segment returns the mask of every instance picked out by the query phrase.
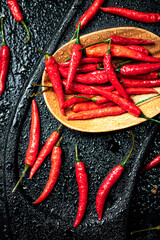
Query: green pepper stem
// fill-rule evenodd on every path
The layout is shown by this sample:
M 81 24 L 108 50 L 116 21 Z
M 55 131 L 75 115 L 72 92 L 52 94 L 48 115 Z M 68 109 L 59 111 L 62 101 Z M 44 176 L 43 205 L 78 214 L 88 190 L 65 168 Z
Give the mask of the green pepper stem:
M 75 44 L 80 44 L 79 37 L 80 28 L 81 22 L 78 24 L 77 33 L 77 35 Z
M 145 231 L 156 230 L 160 230 L 160 224 L 159 226 L 151 228 L 150 228 L 139 230 L 134 231 L 129 234 L 133 235 L 135 233 L 144 232 Z
M 75 145 L 75 149 L 76 157 L 76 163 L 80 162 L 80 160 L 78 156 L 78 149 L 77 145 Z
M 36 86 L 43 87 L 53 88 L 53 86 L 50 86 L 38 84 L 33 83 L 32 86 Z
M 96 102 L 96 98 L 94 97 L 90 98 L 76 95 L 73 96 L 76 97 L 88 100 L 93 101 L 95 104 Z
M 148 120 L 151 120 L 152 121 L 160 124 L 160 121 L 150 118 L 146 116 L 141 112 L 141 115 L 140 113 L 139 117 L 144 118 Z
M 30 33 L 27 26 L 26 25 L 23 19 L 20 21 L 21 23 L 25 28 L 27 32 L 28 38 L 25 42 L 26 44 L 30 39 Z
M 52 57 L 51 55 L 39 49 L 35 48 L 35 50 L 45 55 L 46 59 L 48 59 Z
M 160 96 L 160 94 L 156 94 L 158 95 L 155 95 L 140 101 L 135 104 L 137 105 L 147 101 L 148 100 L 149 100 L 156 97 Z
M 2 42 L 2 47 L 6 46 L 6 44 L 4 34 L 4 30 L 3 26 L 4 18 L 2 16 L 1 21 L 1 28 Z
M 22 174 L 17 183 L 13 189 L 11 193 L 14 193 L 19 184 L 24 176 L 26 172 L 30 166 L 26 164 L 25 163 L 25 168 Z
M 158 78 L 160 78 L 160 72 L 158 72 Z
M 130 152 L 125 160 L 121 165 L 124 169 L 124 167 L 125 165 L 131 155 L 132 152 L 134 147 L 134 134 L 133 133 L 129 131 L 128 133 L 132 135 L 133 143 L 132 142 L 132 147 L 130 151 Z
M 71 39 L 69 40 L 72 41 L 73 40 L 77 33 L 77 27 Z
M 116 63 L 116 66 L 119 67 L 120 67 L 129 63 L 133 61 L 131 60 L 127 60 L 129 61 L 119 62 L 121 63 Z
M 60 147 L 60 144 L 62 140 L 62 136 L 57 142 L 55 145 L 56 147 Z
M 70 60 L 70 57 L 69 57 L 64 60 L 66 62 Z
M 56 132 L 59 132 L 60 128 L 61 130 L 62 124 L 59 124 L 61 125 L 57 128 Z
M 111 42 L 112 40 L 110 38 L 109 43 L 108 49 L 106 53 L 107 55 L 111 55 Z
M 80 49 L 80 51 L 82 51 L 87 48 L 91 46 L 98 45 L 99 44 L 108 42 L 108 40 L 104 40 L 94 43 L 88 45 Z

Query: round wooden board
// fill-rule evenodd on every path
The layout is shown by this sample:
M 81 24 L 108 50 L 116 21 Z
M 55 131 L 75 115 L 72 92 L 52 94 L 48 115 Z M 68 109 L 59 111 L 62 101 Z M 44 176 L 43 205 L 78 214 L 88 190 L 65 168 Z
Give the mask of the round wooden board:
M 55 118 L 63 124 L 69 128 L 75 130 L 85 132 L 102 132 L 113 131 L 130 127 L 138 124 L 147 120 L 135 117 L 129 113 L 125 113 L 121 115 L 117 116 L 110 116 L 92 119 L 86 120 L 67 120 L 67 117 L 74 113 L 69 109 L 66 110 L 66 116 L 62 116 L 59 110 L 58 102 L 54 93 L 52 89 L 43 94 L 47 106 Z M 144 45 L 154 57 L 160 57 L 160 37 L 146 30 L 140 28 L 130 27 L 119 27 L 117 28 L 113 28 L 99 31 L 84 35 L 80 39 L 81 45 L 84 46 L 107 38 L 111 35 L 116 34 L 120 36 L 127 37 L 141 38 L 151 40 L 155 43 L 151 45 Z M 150 100 L 145 103 L 139 105 L 140 108 L 145 115 L 151 118 L 155 116 L 160 113 L 160 97 Z M 58 63 L 60 63 L 70 56 L 71 50 L 75 40 L 74 40 L 64 45 L 55 52 L 53 56 Z M 51 86 L 51 83 L 49 79 L 48 75 L 45 70 L 42 77 L 42 84 L 44 85 Z M 132 96 L 135 102 L 142 100 L 156 94 L 144 94 L 142 95 Z M 160 93 L 160 87 L 155 89 Z M 65 95 L 66 100 L 71 96 Z

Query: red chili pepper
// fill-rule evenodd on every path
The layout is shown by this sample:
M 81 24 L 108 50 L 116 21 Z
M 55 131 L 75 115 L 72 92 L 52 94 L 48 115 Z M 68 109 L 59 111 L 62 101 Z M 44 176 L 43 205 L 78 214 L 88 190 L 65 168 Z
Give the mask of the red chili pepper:
M 2 41 L 2 45 L 0 53 L 0 96 L 3 93 L 5 86 L 6 79 L 9 66 L 10 55 L 10 51 L 8 47 L 9 46 L 6 46 L 4 35 L 3 24 L 3 18 L 1 18 L 1 27 Z
M 60 145 L 62 138 L 62 136 L 58 141 L 53 148 L 51 158 L 51 168 L 48 181 L 42 193 L 39 198 L 35 201 L 34 200 L 33 204 L 37 204 L 42 202 L 47 197 L 54 187 L 56 183 L 60 172 L 61 162 L 61 157 L 62 151 Z
M 61 124 L 56 131 L 53 132 L 50 136 L 41 150 L 35 162 L 34 163 L 34 164 L 31 169 L 30 174 L 30 179 L 32 178 L 35 173 L 41 165 L 45 159 L 50 153 L 52 151 L 53 147 L 56 143 L 58 141 L 59 135 L 59 131 L 62 125 L 63 124 Z
M 80 103 L 83 102 L 90 101 L 85 99 L 86 98 L 81 98 L 74 96 L 72 97 L 66 101 L 64 102 L 63 107 L 64 109 L 69 107 L 74 104 L 80 102 Z M 89 98 L 87 97 L 92 97 L 95 95 L 91 95 L 83 94 L 79 96 L 86 97 Z
M 156 71 L 160 69 L 160 63 L 141 63 L 133 65 L 131 64 L 123 66 L 121 68 L 114 70 L 117 72 L 123 75 L 133 75 L 131 76 L 135 75 L 135 76 L 137 75 L 146 74 Z
M 149 23 L 155 23 L 160 21 L 160 14 L 156 13 L 145 13 L 129 9 L 117 7 L 110 7 L 102 8 L 103 7 L 99 8 L 105 12 L 121 16 L 128 18 L 135 21 Z
M 82 23 L 79 23 L 77 31 L 77 36 L 76 41 L 72 48 L 71 54 L 71 58 L 69 68 L 68 76 L 66 86 L 66 91 L 67 93 L 70 88 L 70 86 L 74 79 L 77 71 L 78 66 L 79 66 L 82 55 L 82 52 L 78 50 L 82 49 L 81 48 L 81 45 L 79 40 L 79 36 L 80 24 Z
M 137 60 L 148 62 L 160 62 L 160 58 L 152 57 L 153 56 L 148 56 L 137 51 L 127 48 L 126 46 L 116 45 L 113 44 L 112 46 L 111 53 L 113 57 L 124 57 L 131 58 Z M 87 47 L 85 51 L 86 51 L 86 55 L 89 57 L 103 57 L 105 54 L 108 48 L 108 44 L 103 43 L 105 44 L 94 45 L 96 46 Z
M 146 93 L 158 93 L 158 91 L 156 89 L 152 88 L 147 88 L 141 87 L 143 88 L 137 87 L 138 88 L 131 87 L 129 88 L 127 88 L 125 89 L 128 94 L 131 95 L 148 94 Z
M 112 102 L 109 102 L 101 104 L 97 104 L 93 102 L 85 102 L 83 103 L 78 103 L 73 106 L 72 109 L 73 112 L 78 112 L 91 110 L 104 108 L 113 106 L 116 104 Z
M 26 44 L 30 39 L 30 33 L 23 19 L 23 16 L 19 7 L 17 0 L 7 0 L 8 5 L 12 14 L 16 21 L 20 22 L 25 28 L 27 32 L 28 38 L 25 42 Z
M 133 141 L 132 147 L 129 154 L 126 159 L 123 163 L 113 168 L 112 170 L 107 176 L 100 187 L 97 194 L 96 201 L 96 210 L 98 214 L 98 220 L 100 221 L 102 217 L 104 205 L 106 198 L 111 188 L 117 181 L 121 175 L 124 170 L 124 167 L 131 154 L 133 150 L 134 144 L 134 134 L 132 132 L 128 132 L 132 135 Z
M 63 90 L 62 83 L 59 71 L 58 65 L 53 57 L 50 55 L 41 50 L 37 49 L 35 49 L 45 55 L 46 58 L 45 63 L 46 71 L 47 71 L 51 82 L 55 93 L 58 101 L 61 113 L 61 114 L 65 116 L 65 113 L 63 108 L 62 108 L 64 101 L 64 95 Z
M 36 100 L 32 100 L 32 109 L 31 124 L 30 135 L 28 148 L 26 152 L 25 163 L 25 168 L 21 176 L 16 185 L 12 191 L 12 193 L 14 192 L 21 181 L 22 179 L 29 167 L 32 167 L 36 159 L 36 157 L 38 153 L 39 142 L 40 134 L 40 121 L 38 109 L 37 105 L 35 101 Z
M 121 78 L 122 85 L 125 87 L 131 87 L 136 88 L 143 87 L 147 88 L 152 87 L 156 87 L 160 86 L 160 79 L 147 80 L 135 79 L 125 79 Z
M 77 83 L 76 82 L 72 82 L 70 89 L 72 92 L 73 93 L 77 93 L 90 94 L 94 94 L 94 95 L 96 94 L 94 90 L 92 89 L 90 85 L 86 85 Z M 99 90 L 104 89 L 102 90 L 113 91 L 115 89 L 114 86 L 109 86 L 101 87 L 103 86 L 98 86 L 94 88 L 98 88 Z M 66 86 L 66 80 L 63 80 L 63 85 Z
M 88 195 L 88 185 L 87 174 L 86 172 L 84 163 L 81 161 L 80 160 L 78 156 L 78 152 L 77 145 L 75 145 L 76 157 L 76 161 L 75 165 L 76 169 L 76 175 L 79 191 L 79 203 L 78 210 L 75 222 L 74 223 L 74 227 L 75 227 L 80 224 L 81 221 L 84 215 L 87 203 Z
M 112 66 L 111 48 L 111 39 L 109 43 L 108 49 L 104 57 L 103 63 L 106 74 L 107 75 L 109 80 L 111 83 L 117 90 L 119 94 L 130 101 L 132 101 L 129 96 L 128 94 L 118 80 L 116 74 L 113 69 Z
M 141 171 L 141 174 L 145 171 L 150 169 L 158 165 L 159 163 L 160 165 L 160 155 L 157 156 L 146 165 L 145 165 Z
M 124 46 L 126 47 L 133 50 L 140 52 L 145 55 L 149 55 L 149 51 L 145 48 L 141 46 L 135 45 L 128 45 Z
M 99 63 L 103 62 L 103 58 L 92 58 L 84 57 L 80 60 L 80 64 L 93 63 Z M 65 61 L 59 64 L 59 66 L 63 68 L 65 67 L 69 67 L 70 61 Z
M 147 80 L 156 79 L 160 78 L 160 73 L 158 72 L 151 72 L 151 73 L 139 75 L 136 75 L 136 79 L 142 79 Z M 121 74 L 117 74 L 118 77 L 121 78 L 135 78 L 134 74 L 132 77 L 132 75 L 130 76 L 126 76 Z

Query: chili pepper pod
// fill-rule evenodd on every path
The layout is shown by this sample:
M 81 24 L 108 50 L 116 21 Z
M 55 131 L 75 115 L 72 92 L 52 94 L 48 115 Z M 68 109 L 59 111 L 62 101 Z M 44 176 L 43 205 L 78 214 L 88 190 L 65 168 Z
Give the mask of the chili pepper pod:
M 80 64 L 93 63 L 102 63 L 103 62 L 103 58 L 93 58 L 83 57 L 82 59 L 81 57 Z M 68 67 L 70 63 L 70 59 L 69 61 L 65 61 L 59 64 L 60 66 L 64 68 L 64 67 Z
M 80 224 L 81 221 L 84 215 L 87 203 L 88 195 L 88 185 L 87 174 L 86 172 L 84 163 L 81 161 L 80 160 L 78 156 L 78 150 L 77 145 L 75 145 L 76 159 L 75 168 L 76 166 L 76 175 L 79 191 L 79 203 L 78 210 L 75 222 L 74 223 L 74 227 L 75 227 Z
M 80 26 L 81 22 L 80 24 L 79 22 L 77 32 L 77 36 L 76 41 L 72 48 L 71 54 L 71 58 L 70 62 L 68 75 L 67 79 L 66 88 L 66 93 L 70 88 L 70 86 L 74 79 L 76 74 L 77 68 L 79 66 L 82 55 L 82 52 L 78 50 L 82 49 L 81 48 L 81 45 L 79 39 L 79 34 Z
M 99 109 L 109 107 L 116 105 L 115 103 L 111 102 L 109 102 L 101 104 L 97 104 L 93 102 L 86 102 L 82 103 L 78 103 L 76 104 L 72 107 L 72 111 L 76 113 L 77 112 L 86 111 L 95 109 Z
M 107 8 L 103 7 L 103 8 L 101 7 L 100 9 L 105 12 L 121 16 L 128 18 L 135 21 L 149 23 L 155 23 L 160 21 L 160 14 L 156 13 L 145 13 L 129 9 L 117 7 L 105 7 Z
M 150 72 L 152 73 L 138 75 L 134 76 L 135 75 L 130 75 L 126 76 L 121 74 L 117 74 L 117 77 L 120 78 L 135 78 L 136 76 L 136 79 L 142 79 L 147 80 L 156 79 L 160 78 L 160 73 L 158 72 Z
M 19 180 L 16 185 L 12 191 L 12 193 L 14 192 L 21 181 L 22 179 L 29 167 L 32 167 L 36 159 L 36 157 L 38 153 L 39 142 L 40 134 L 40 121 L 38 109 L 37 105 L 35 101 L 36 100 L 32 100 L 32 107 L 31 124 L 30 133 L 29 144 L 26 152 L 25 163 L 25 168 Z
M 50 153 L 52 151 L 53 147 L 56 143 L 58 141 L 59 135 L 59 131 L 62 125 L 62 123 L 57 129 L 57 130 L 53 132 L 50 136 L 41 150 L 34 164 L 31 169 L 30 174 L 30 179 L 32 178 L 35 173 L 41 165 L 45 159 Z
M 112 170 L 107 176 L 100 187 L 97 194 L 96 201 L 96 210 L 98 214 L 98 220 L 100 221 L 102 217 L 103 211 L 104 206 L 106 198 L 111 188 L 117 181 L 121 175 L 124 170 L 124 167 L 130 156 L 133 150 L 134 146 L 134 134 L 131 132 L 127 132 L 130 133 L 132 136 L 133 142 L 132 147 L 129 154 L 126 159 L 123 163 L 113 168 Z
M 16 21 L 21 23 L 25 28 L 27 32 L 28 38 L 25 42 L 26 44 L 30 39 L 30 33 L 23 19 L 23 15 L 22 14 L 19 6 L 17 0 L 7 0 L 8 5 L 11 12 Z
M 142 168 L 141 173 L 141 174 L 146 171 L 152 168 L 158 166 L 156 165 L 160 164 L 160 155 L 157 156 Z
M 62 84 L 60 75 L 58 65 L 53 57 L 49 54 L 48 54 L 41 50 L 37 49 L 35 49 L 45 55 L 46 58 L 45 63 L 46 71 L 48 72 L 49 78 L 51 82 L 55 93 L 59 104 L 61 114 L 64 116 L 65 116 L 65 113 L 63 108 L 62 108 L 64 101 L 64 96 Z
M 6 46 L 5 38 L 4 37 L 3 22 L 3 18 L 1 18 L 1 27 L 2 41 L 2 45 L 0 53 L 0 96 L 3 93 L 5 86 L 6 79 L 9 66 L 10 55 L 10 51 L 8 47 L 9 46 Z
M 40 196 L 37 200 L 33 202 L 33 204 L 37 204 L 40 203 L 46 199 L 46 198 L 50 193 L 54 187 L 56 183 L 60 172 L 61 162 L 61 157 L 62 151 L 60 145 L 60 144 L 62 140 L 62 136 L 58 141 L 53 148 L 51 158 L 51 168 L 48 181 L 43 191 Z

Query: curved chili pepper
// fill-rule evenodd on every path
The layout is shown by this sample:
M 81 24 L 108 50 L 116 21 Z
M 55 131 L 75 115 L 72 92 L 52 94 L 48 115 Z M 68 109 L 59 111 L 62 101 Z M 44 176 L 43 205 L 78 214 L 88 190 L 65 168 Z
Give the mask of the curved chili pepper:
M 48 181 L 43 191 L 40 196 L 37 200 L 33 202 L 33 204 L 37 204 L 42 202 L 47 197 L 54 187 L 56 183 L 60 172 L 61 162 L 61 157 L 62 151 L 60 145 L 60 144 L 62 140 L 62 136 L 58 141 L 53 148 L 51 158 L 51 168 Z
M 36 157 L 38 153 L 39 142 L 40 134 L 40 121 L 38 109 L 37 105 L 35 101 L 36 100 L 32 100 L 32 109 L 31 122 L 30 135 L 28 148 L 26 152 L 25 163 L 25 168 L 21 176 L 16 185 L 12 191 L 12 193 L 14 192 L 21 181 L 22 179 L 29 167 L 32 167 L 36 159 Z
M 109 43 L 108 49 L 104 57 L 103 63 L 106 74 L 107 75 L 109 80 L 111 83 L 115 88 L 121 96 L 129 100 L 130 101 L 132 101 L 129 96 L 129 95 L 125 90 L 118 80 L 116 74 L 113 69 L 112 66 L 111 48 L 111 39 Z
M 128 45 L 124 46 L 126 47 L 133 50 L 140 52 L 145 55 L 149 55 L 149 51 L 145 48 L 141 46 L 135 45 Z
M 89 21 L 93 20 L 92 19 L 96 14 L 99 10 L 104 1 L 105 0 L 94 0 L 93 4 L 91 5 L 87 11 L 85 11 L 85 12 L 81 17 L 77 23 L 76 25 L 76 29 L 74 34 L 72 38 L 71 37 L 71 41 L 75 36 L 78 28 L 79 23 L 81 23 L 80 29 L 81 29 L 87 25 Z
M 115 70 L 117 72 L 123 75 L 136 75 L 147 74 L 155 71 L 160 70 L 160 63 L 140 63 L 138 64 L 133 65 L 131 64 L 122 66 L 122 67 Z
M 71 98 L 64 102 L 63 107 L 64 109 L 69 107 L 74 104 L 79 102 L 83 102 L 90 101 L 85 99 L 86 98 L 95 96 L 93 95 L 81 94 L 83 95 L 79 95 L 85 98 L 80 98 L 75 96 L 71 97 Z
M 139 230 L 134 231 L 130 233 L 132 235 L 136 233 L 147 231 L 154 230 L 160 230 L 160 224 L 159 226 L 145 229 Z
M 52 150 L 54 145 L 55 145 L 58 140 L 59 136 L 59 131 L 62 125 L 62 123 L 57 129 L 57 130 L 53 132 L 50 136 L 41 150 L 35 162 L 34 163 L 34 164 L 31 169 L 30 174 L 30 179 L 32 178 L 35 173 L 41 165 L 45 159 L 49 154 Z
M 121 78 L 122 85 L 125 87 L 131 87 L 135 88 L 138 87 L 136 88 L 143 87 L 147 88 L 152 87 L 156 87 L 160 86 L 160 79 L 147 80 L 135 79 L 131 79 Z
M 158 72 L 151 72 L 151 73 L 139 75 L 136 75 L 136 79 L 142 79 L 147 80 L 156 79 L 160 78 L 160 73 Z M 126 76 L 121 74 L 117 74 L 118 78 L 135 78 L 135 76 L 133 75 Z
M 81 23 L 79 23 L 78 26 L 77 32 L 77 36 L 76 41 L 72 48 L 71 54 L 71 58 L 70 62 L 68 75 L 67 80 L 66 87 L 66 91 L 67 93 L 70 88 L 70 86 L 74 79 L 77 71 L 77 67 L 79 66 L 82 55 L 82 52 L 78 50 L 80 50 L 81 49 L 81 45 L 79 39 L 79 32 Z
M 17 0 L 7 0 L 8 5 L 12 14 L 16 21 L 21 23 L 25 28 L 27 32 L 28 38 L 25 42 L 26 44 L 30 39 L 30 33 L 23 19 L 23 16 L 19 7 Z
M 75 104 L 72 108 L 72 111 L 76 113 L 82 111 L 86 111 L 96 109 L 100 109 L 113 106 L 116 104 L 112 102 L 109 102 L 101 104 L 97 104 L 93 102 L 85 102 L 83 103 L 79 103 Z
M 95 58 L 83 57 L 82 59 L 81 57 L 80 64 L 93 63 L 99 63 L 103 62 L 103 58 Z M 59 64 L 59 65 L 64 68 L 65 67 L 69 67 L 70 61 L 65 61 Z
M 10 55 L 10 51 L 8 47 L 9 46 L 6 46 L 5 38 L 4 37 L 3 22 L 3 18 L 1 18 L 1 27 L 2 41 L 2 45 L 0 53 L 0 96 L 3 93 L 5 86 L 6 79 L 9 66 Z
M 135 21 L 149 23 L 155 23 L 160 21 L 160 14 L 156 13 L 145 13 L 129 9 L 117 7 L 108 7 L 104 8 L 103 6 L 103 8 L 101 7 L 100 9 L 105 12 L 121 16 L 128 18 Z
M 46 71 L 48 72 L 49 78 L 51 82 L 55 93 L 59 104 L 61 114 L 64 116 L 65 116 L 65 113 L 63 108 L 62 108 L 64 101 L 64 96 L 62 84 L 60 75 L 58 65 L 53 57 L 50 55 L 41 50 L 37 49 L 35 49 L 45 55 L 46 58 L 45 63 Z
M 145 165 L 141 171 L 141 174 L 147 170 L 148 170 L 158 165 L 159 163 L 160 165 L 160 155 L 157 156 L 146 165 Z
M 84 163 L 81 161 L 80 160 L 78 156 L 78 152 L 77 145 L 75 145 L 76 159 L 75 168 L 76 166 L 76 175 L 79 191 L 79 203 L 78 210 L 75 222 L 74 223 L 74 227 L 75 227 L 80 224 L 81 221 L 84 215 L 87 203 L 88 195 L 88 185 L 87 174 L 86 172 Z
M 130 156 L 133 150 L 134 144 L 134 134 L 131 132 L 127 132 L 130 133 L 132 136 L 133 142 L 132 147 L 129 154 L 126 159 L 123 163 L 113 168 L 112 170 L 107 176 L 100 187 L 97 194 L 96 201 L 96 210 L 98 214 L 98 220 L 100 221 L 102 217 L 104 204 L 107 196 L 111 188 L 117 181 L 121 175 L 124 170 L 124 167 Z
M 148 62 L 160 62 L 160 58 L 155 57 L 151 56 L 146 56 L 148 55 L 143 54 L 140 52 L 127 48 L 126 46 L 116 45 L 113 44 L 112 46 L 111 53 L 113 57 L 124 57 L 131 58 L 137 60 Z M 108 48 L 108 44 L 107 44 L 103 43 L 105 44 L 94 45 L 96 46 L 87 47 L 85 50 L 87 56 L 90 57 L 103 57 L 105 54 Z

